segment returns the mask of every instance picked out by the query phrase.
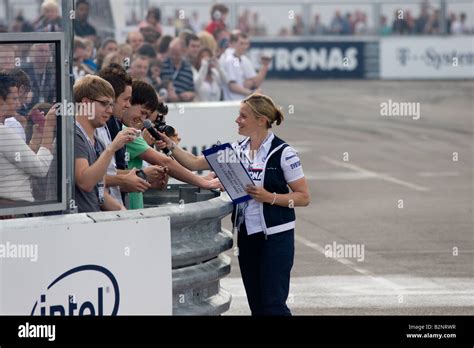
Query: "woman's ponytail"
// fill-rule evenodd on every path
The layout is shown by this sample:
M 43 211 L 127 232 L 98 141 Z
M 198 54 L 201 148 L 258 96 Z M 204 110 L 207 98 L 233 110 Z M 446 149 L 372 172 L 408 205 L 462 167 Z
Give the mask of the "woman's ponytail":
M 283 121 L 284 120 L 284 116 L 281 110 L 281 108 L 277 107 L 275 109 L 275 121 L 277 125 L 280 125 Z
M 243 103 L 246 103 L 252 110 L 257 118 L 264 116 L 267 120 L 267 128 L 271 128 L 272 125 L 275 121 L 278 126 L 283 122 L 284 118 L 281 108 L 277 107 L 271 98 L 265 95 L 258 93 L 253 93 L 243 100 Z

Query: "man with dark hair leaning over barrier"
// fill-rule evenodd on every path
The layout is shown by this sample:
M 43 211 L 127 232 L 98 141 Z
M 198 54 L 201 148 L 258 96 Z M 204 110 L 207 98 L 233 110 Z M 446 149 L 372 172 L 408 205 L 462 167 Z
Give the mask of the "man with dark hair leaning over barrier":
M 116 151 L 120 149 L 135 138 L 134 130 L 125 130 L 118 133 L 114 140 L 106 148 L 96 135 L 96 129 L 105 125 L 113 111 L 115 93 L 110 83 L 97 76 L 89 75 L 74 84 L 73 90 L 74 100 L 76 106 L 81 104 L 81 112 L 76 115 L 75 144 L 75 167 L 74 171 L 75 181 L 75 198 L 79 212 L 97 212 L 101 210 L 122 210 L 126 208 L 112 198 L 105 188 L 105 175 L 109 164 Z
M 153 165 L 159 165 L 167 167 L 170 175 L 177 179 L 202 188 L 207 189 L 221 188 L 220 182 L 216 179 L 210 180 L 196 175 L 182 166 L 171 158 L 157 151 L 149 146 L 141 136 L 126 146 L 129 159 L 129 168 L 141 169 L 143 160 Z M 150 84 L 135 80 L 132 85 L 132 90 L 131 107 L 125 111 L 122 120 L 125 129 L 131 127 L 138 130 L 142 129 L 144 120 L 156 110 L 159 102 L 155 90 Z M 143 196 L 141 192 L 139 193 L 130 193 L 130 209 L 136 209 L 143 208 Z
M 148 182 L 136 175 L 136 169 L 126 170 L 127 166 L 125 154 L 125 146 L 116 152 L 108 168 L 106 178 L 106 186 L 109 190 L 110 195 L 121 204 L 128 206 L 126 197 L 128 192 L 143 192 L 152 187 L 151 183 L 155 183 L 164 179 L 164 170 L 158 166 L 151 166 L 144 169 Z M 123 67 L 115 63 L 101 70 L 99 76 L 109 82 L 113 87 L 115 94 L 115 98 L 113 110 L 113 114 L 107 122 L 105 126 L 97 129 L 97 134 L 100 140 L 106 145 L 110 144 L 122 127 L 121 121 L 124 111 L 130 107 L 130 101 L 132 94 L 132 80 Z

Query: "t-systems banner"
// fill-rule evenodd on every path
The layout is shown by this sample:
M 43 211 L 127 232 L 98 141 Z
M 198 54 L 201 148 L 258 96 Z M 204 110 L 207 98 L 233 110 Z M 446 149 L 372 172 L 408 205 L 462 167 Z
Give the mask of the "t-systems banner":
M 380 42 L 380 77 L 388 79 L 470 79 L 474 78 L 474 36 L 446 37 L 398 37 L 382 38 Z
M 261 41 L 259 42 L 252 42 L 248 55 L 255 67 L 259 67 L 261 55 L 273 57 L 267 77 L 286 78 L 364 78 L 364 42 L 352 41 L 271 41 Z
M 94 223 L 81 213 L 68 220 L 68 225 L 41 225 L 32 219 L 30 228 L 13 229 L 7 228 L 0 228 L 0 315 L 69 316 L 162 315 L 172 315 L 172 289 L 170 223 L 169 217 L 103 222 Z

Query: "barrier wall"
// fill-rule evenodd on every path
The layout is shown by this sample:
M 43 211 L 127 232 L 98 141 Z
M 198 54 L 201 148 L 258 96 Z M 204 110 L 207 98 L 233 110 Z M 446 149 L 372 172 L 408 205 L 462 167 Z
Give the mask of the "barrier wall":
M 80 214 L 43 218 L 18 219 L 9 221 L 2 221 L 0 232 L 0 313 L 13 315 L 172 315 L 171 261 L 170 218 L 166 216 L 149 218 L 135 217 L 128 213 L 103 213 L 98 220 L 92 215 Z
M 222 253 L 232 247 L 232 235 L 221 227 L 221 219 L 231 211 L 232 205 L 229 199 L 223 196 L 206 201 L 186 204 L 176 204 L 133 211 L 66 215 L 50 217 L 6 220 L 0 226 L 0 314 L 44 315 L 55 314 L 76 315 L 89 313 L 108 315 L 137 314 L 214 315 L 221 314 L 230 307 L 231 295 L 220 287 L 219 280 L 230 272 L 230 258 Z

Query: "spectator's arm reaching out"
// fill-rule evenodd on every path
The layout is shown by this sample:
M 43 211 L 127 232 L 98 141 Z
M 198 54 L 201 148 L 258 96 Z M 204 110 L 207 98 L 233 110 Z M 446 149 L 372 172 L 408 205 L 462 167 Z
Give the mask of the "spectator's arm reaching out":
M 187 169 L 182 166 L 176 161 L 165 155 L 160 153 L 155 150 L 150 148 L 150 149 L 144 152 L 140 157 L 141 159 L 146 161 L 149 163 L 168 167 L 168 171 L 170 175 L 177 179 L 202 188 L 207 189 L 220 188 L 220 184 L 218 180 L 213 180 L 209 181 L 203 178 L 196 175 Z
M 234 81 L 230 81 L 229 84 L 229 88 L 233 93 L 240 94 L 245 96 L 250 95 L 253 91 L 248 88 L 243 87 L 239 85 Z
M 193 154 L 180 148 L 180 147 L 173 143 L 172 140 L 163 133 L 157 131 L 163 140 L 157 141 L 156 144 L 157 148 L 162 149 L 166 147 L 170 149 L 173 148 L 173 156 L 180 164 L 188 169 L 193 171 L 202 170 L 206 170 L 210 169 L 209 165 L 204 156 L 196 156 Z
M 151 187 L 150 183 L 149 183 L 136 175 L 136 170 L 137 169 L 133 168 L 129 171 L 121 171 L 117 173 L 117 175 L 110 176 L 106 175 L 106 187 L 110 187 L 119 186 L 122 192 L 144 192 Z
M 246 80 L 244 84 L 245 87 L 252 89 L 256 89 L 260 87 L 266 77 L 267 74 L 269 69 L 270 60 L 263 58 L 261 60 L 261 67 L 259 71 L 255 77 Z
M 107 148 L 94 163 L 90 167 L 86 158 L 75 158 L 75 182 L 80 189 L 86 192 L 92 192 L 97 183 L 103 180 L 110 162 L 116 151 L 123 147 L 127 143 L 134 140 L 134 137 L 131 131 L 125 130 L 119 132 L 112 143 Z

